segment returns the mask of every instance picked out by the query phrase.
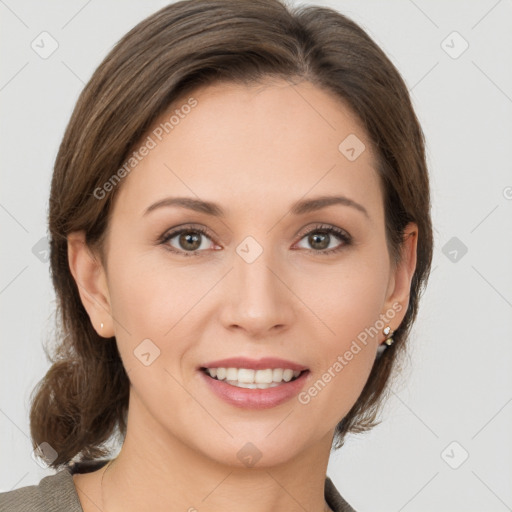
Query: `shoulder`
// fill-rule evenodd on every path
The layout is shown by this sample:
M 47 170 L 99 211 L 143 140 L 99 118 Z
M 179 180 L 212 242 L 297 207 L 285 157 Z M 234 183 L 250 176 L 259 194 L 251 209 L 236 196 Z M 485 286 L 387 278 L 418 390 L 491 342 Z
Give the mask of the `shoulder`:
M 0 493 L 0 512 L 24 512 L 28 511 L 35 512 L 83 512 L 73 481 L 71 473 L 69 469 L 62 469 L 55 474 L 43 477 L 37 485 L 27 486 L 4 493 Z
M 108 459 L 90 461 L 71 462 L 55 474 L 42 478 L 38 484 L 24 487 L 0 494 L 0 512 L 83 512 L 79 497 L 73 479 L 73 473 L 88 473 L 100 468 L 107 463 Z
M 340 494 L 331 479 L 326 475 L 325 484 L 325 499 L 331 509 L 335 512 L 356 512 L 345 500 Z

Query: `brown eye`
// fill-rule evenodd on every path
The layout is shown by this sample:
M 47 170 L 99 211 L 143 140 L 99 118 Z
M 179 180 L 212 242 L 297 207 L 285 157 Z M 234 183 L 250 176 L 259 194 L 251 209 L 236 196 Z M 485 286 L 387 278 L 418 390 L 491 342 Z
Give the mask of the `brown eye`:
M 319 250 L 324 250 L 328 248 L 330 240 L 330 235 L 326 233 L 315 232 L 315 233 L 308 235 L 308 242 L 314 249 Z
M 334 253 L 339 251 L 351 244 L 351 237 L 344 231 L 333 226 L 325 225 L 317 226 L 304 235 L 301 240 L 306 240 L 307 245 L 312 248 L 302 247 L 311 252 L 324 255 Z M 336 240 L 343 242 L 336 244 Z
M 203 235 L 192 232 L 185 232 L 178 235 L 178 243 L 180 247 L 186 250 L 195 251 L 193 250 L 198 250 L 201 244 L 201 238 Z
M 203 228 L 195 227 L 176 229 L 168 233 L 162 238 L 161 243 L 165 245 L 173 252 L 185 256 L 194 256 L 211 248 L 213 243 L 210 237 Z

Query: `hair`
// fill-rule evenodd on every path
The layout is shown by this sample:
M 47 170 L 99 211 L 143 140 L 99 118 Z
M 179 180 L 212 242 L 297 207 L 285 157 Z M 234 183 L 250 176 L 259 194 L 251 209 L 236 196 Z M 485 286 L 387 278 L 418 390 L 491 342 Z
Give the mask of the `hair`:
M 173 102 L 200 87 L 221 82 L 245 84 L 261 83 L 266 79 L 307 80 L 343 101 L 361 121 L 375 151 L 384 204 L 386 240 L 391 260 L 398 264 L 406 225 L 412 221 L 418 225 L 417 262 L 411 285 L 409 302 L 405 317 L 393 335 L 395 342 L 376 360 L 360 396 L 345 417 L 336 425 L 333 443 L 335 449 L 342 447 L 346 434 L 364 432 L 381 422 L 376 419 L 392 372 L 405 347 L 430 270 L 433 246 L 429 184 L 424 137 L 405 83 L 388 57 L 359 25 L 331 8 L 302 5 L 293 7 L 278 0 L 186 0 L 170 4 L 136 25 L 114 46 L 83 89 L 72 114 L 57 155 L 52 178 L 48 213 L 51 275 L 56 294 L 57 320 L 50 368 L 31 393 L 30 426 L 34 449 L 46 441 L 56 453 L 48 465 L 55 468 L 72 462 L 94 460 L 110 453 L 104 444 L 117 432 L 125 437 L 130 383 L 119 355 L 115 337 L 106 340 L 97 334 L 83 305 L 68 263 L 67 235 L 83 229 L 87 246 L 98 251 L 102 261 L 110 213 L 121 183 L 99 201 L 94 191 L 103 186 L 129 157 L 129 153 Z

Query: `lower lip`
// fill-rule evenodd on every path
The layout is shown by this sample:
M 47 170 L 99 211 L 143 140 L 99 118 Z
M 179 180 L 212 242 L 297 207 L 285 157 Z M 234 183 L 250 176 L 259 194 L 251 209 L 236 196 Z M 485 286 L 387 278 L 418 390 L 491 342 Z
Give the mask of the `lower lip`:
M 208 376 L 204 371 L 199 370 L 209 387 L 215 394 L 228 403 L 239 408 L 254 409 L 265 409 L 275 407 L 289 400 L 298 394 L 304 386 L 310 371 L 305 371 L 295 380 L 273 387 L 265 389 L 252 389 L 236 387 Z

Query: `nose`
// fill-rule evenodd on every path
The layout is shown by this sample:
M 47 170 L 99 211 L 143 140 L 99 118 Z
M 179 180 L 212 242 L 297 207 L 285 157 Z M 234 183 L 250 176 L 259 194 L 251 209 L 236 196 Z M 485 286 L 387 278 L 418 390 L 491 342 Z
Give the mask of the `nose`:
M 271 250 L 264 250 L 255 261 L 249 262 L 237 254 L 234 254 L 233 267 L 224 284 L 226 292 L 222 307 L 221 319 L 224 327 L 230 330 L 242 330 L 249 336 L 255 338 L 262 337 L 284 331 L 291 326 L 296 314 L 297 302 L 287 282 L 290 278 L 283 264 L 279 264 L 271 255 Z

